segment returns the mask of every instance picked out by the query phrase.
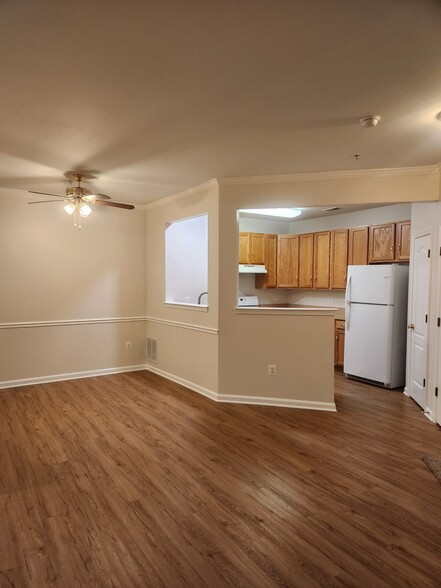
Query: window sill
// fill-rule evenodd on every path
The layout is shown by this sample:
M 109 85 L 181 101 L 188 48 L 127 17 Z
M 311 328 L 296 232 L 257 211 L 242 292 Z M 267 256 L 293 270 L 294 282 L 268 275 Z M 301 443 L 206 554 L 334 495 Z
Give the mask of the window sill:
M 209 307 L 210 306 L 201 304 L 183 303 L 169 302 L 165 301 L 164 304 L 168 307 L 188 310 L 200 312 L 208 312 Z

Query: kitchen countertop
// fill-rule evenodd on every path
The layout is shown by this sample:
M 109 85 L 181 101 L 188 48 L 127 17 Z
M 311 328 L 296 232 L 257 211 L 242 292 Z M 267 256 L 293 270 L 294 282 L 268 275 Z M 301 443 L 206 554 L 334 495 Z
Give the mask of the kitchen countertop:
M 337 319 L 344 319 L 344 308 L 340 308 L 327 306 L 318 306 L 295 304 L 275 303 L 273 304 L 260 304 L 259 306 L 237 307 L 235 308 L 236 312 L 247 314 L 271 313 L 275 312 L 277 314 L 284 312 L 288 314 L 313 314 L 332 315 Z
M 334 310 L 335 318 L 339 320 L 345 320 L 345 308 L 318 306 L 305 305 L 297 304 L 285 304 L 264 304 L 259 306 L 263 308 L 289 308 L 304 309 L 327 310 Z

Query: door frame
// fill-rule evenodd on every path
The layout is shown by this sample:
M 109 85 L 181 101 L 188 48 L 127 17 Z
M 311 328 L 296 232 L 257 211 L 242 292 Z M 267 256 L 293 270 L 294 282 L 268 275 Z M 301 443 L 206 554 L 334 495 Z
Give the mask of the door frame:
M 433 263 L 434 257 L 433 253 L 434 245 L 434 235 L 433 227 L 430 226 L 411 234 L 411 242 L 409 272 L 409 287 L 407 320 L 408 324 L 412 321 L 413 293 L 414 282 L 415 244 L 416 239 L 426 236 L 430 236 L 430 241 L 429 246 L 431 251 L 429 276 L 429 319 L 427 333 L 427 344 L 426 367 L 427 372 L 426 385 L 426 405 L 423 410 L 433 420 L 432 416 L 428 407 L 429 392 L 432 387 L 434 391 L 434 386 L 431 386 L 430 368 L 431 336 L 431 326 L 435 320 L 431 315 L 430 311 L 432 304 L 431 305 Z M 404 389 L 404 394 L 410 397 L 410 371 L 412 363 L 411 358 L 411 341 L 412 337 L 409 334 L 409 329 L 407 330 L 406 353 L 406 385 Z M 439 275 L 438 280 L 441 278 Z
M 433 402 L 434 409 L 431 421 L 432 420 L 441 426 L 441 369 L 440 365 L 441 359 L 441 328 L 436 325 L 437 335 L 434 339 L 434 343 L 435 351 L 434 356 L 435 360 L 434 379 L 433 391 L 436 385 L 438 389 L 438 398 L 434 395 Z M 440 291 L 441 285 L 441 225 L 438 229 L 438 242 L 436 243 L 437 263 L 436 282 L 437 282 L 435 307 L 436 309 L 436 321 L 441 315 L 441 295 Z

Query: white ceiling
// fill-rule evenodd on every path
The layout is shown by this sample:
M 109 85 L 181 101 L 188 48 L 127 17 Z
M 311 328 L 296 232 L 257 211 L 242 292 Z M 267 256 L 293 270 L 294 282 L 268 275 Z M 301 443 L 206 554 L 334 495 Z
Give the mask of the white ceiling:
M 427 165 L 441 162 L 441 123 L 435 119 L 441 108 L 441 3 L 434 0 L 221 0 L 140 0 L 10 1 L 0 2 L 0 140 L 0 187 L 63 192 L 67 170 L 87 170 L 94 179 L 88 187 L 111 195 L 116 200 L 143 204 L 217 177 Z M 376 129 L 363 129 L 357 122 L 361 115 L 380 114 L 383 118 Z

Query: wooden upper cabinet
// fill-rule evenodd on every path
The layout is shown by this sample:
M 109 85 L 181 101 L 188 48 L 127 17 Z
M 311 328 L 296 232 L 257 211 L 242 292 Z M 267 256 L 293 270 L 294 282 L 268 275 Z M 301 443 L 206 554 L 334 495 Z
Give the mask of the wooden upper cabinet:
M 241 232 L 239 235 L 239 264 L 245 264 L 249 263 L 250 253 L 250 233 L 245 233 Z
M 278 235 L 277 258 L 277 288 L 297 288 L 299 284 L 299 235 Z
M 299 235 L 299 288 L 313 288 L 313 277 L 314 247 L 314 236 L 313 232 L 308 234 L 303 234 Z
M 330 285 L 330 260 L 331 238 L 331 231 L 323 231 L 321 232 L 314 233 L 314 267 L 314 288 L 321 289 L 329 289 Z
M 410 256 L 410 233 L 411 225 L 410 221 L 403 221 L 396 223 L 395 238 L 396 238 L 395 245 L 395 261 L 408 261 Z
M 250 262 L 248 263 L 255 264 L 264 264 L 265 260 L 265 235 L 257 233 L 251 233 L 251 249 Z
M 345 289 L 346 283 L 348 256 L 348 229 L 339 229 L 331 232 L 331 257 L 330 255 L 331 274 L 330 289 Z
M 395 223 L 389 223 L 387 224 L 370 226 L 369 231 L 369 263 L 391 262 L 395 260 Z
M 265 246 L 264 242 L 265 234 L 241 232 L 239 235 L 239 264 L 264 264 L 264 250 Z
M 267 274 L 256 274 L 255 279 L 255 288 L 277 288 L 277 266 L 278 236 L 273 234 L 266 234 L 264 237 L 264 263 L 267 270 Z
M 365 226 L 366 227 L 358 227 L 349 229 L 348 240 L 348 265 L 368 265 L 368 254 L 369 232 L 369 227 Z

